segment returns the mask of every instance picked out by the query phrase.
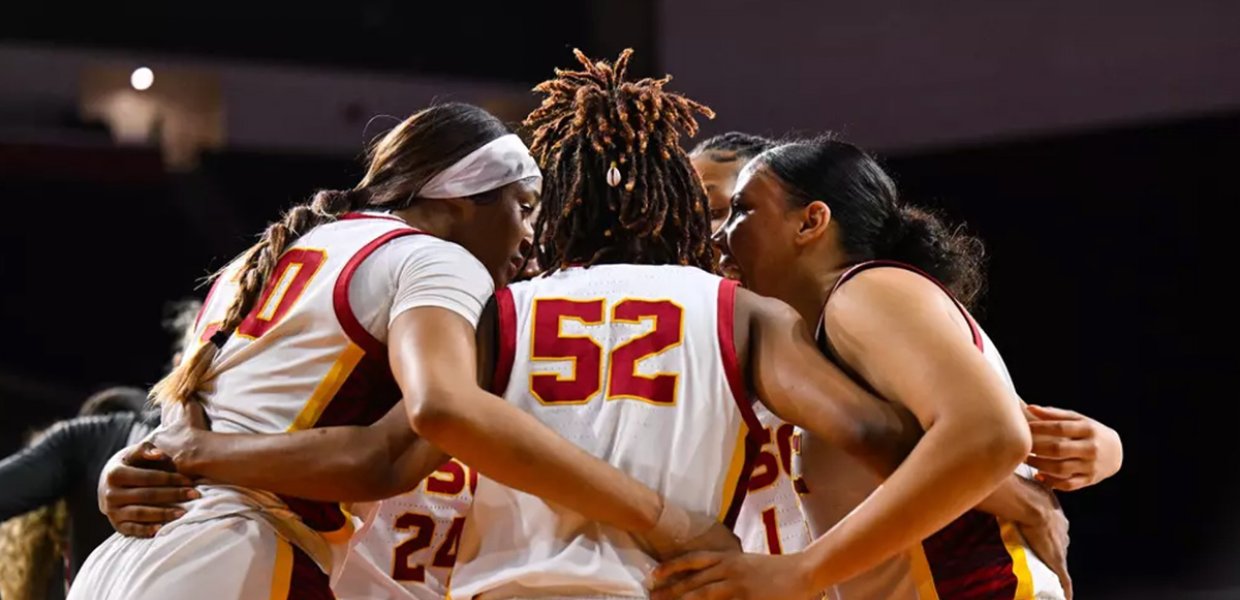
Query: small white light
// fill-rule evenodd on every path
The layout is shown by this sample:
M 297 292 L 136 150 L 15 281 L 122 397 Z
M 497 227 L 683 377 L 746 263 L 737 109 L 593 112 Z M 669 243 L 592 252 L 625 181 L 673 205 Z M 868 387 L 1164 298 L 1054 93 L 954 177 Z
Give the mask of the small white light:
M 149 89 L 152 85 L 154 80 L 154 75 L 152 69 L 145 67 L 141 67 L 134 70 L 131 76 L 130 81 L 132 86 L 135 90 L 142 91 Z

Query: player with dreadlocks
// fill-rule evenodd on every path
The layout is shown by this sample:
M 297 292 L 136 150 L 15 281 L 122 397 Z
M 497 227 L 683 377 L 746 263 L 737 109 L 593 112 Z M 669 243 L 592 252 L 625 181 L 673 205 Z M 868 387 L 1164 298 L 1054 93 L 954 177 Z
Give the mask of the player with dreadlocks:
M 690 517 L 633 478 L 580 449 L 480 387 L 475 374 L 475 325 L 494 287 L 504 286 L 518 271 L 541 176 L 525 145 L 494 116 L 469 104 L 442 104 L 420 111 L 390 131 L 372 149 L 366 176 L 351 190 L 325 191 L 288 211 L 218 277 L 194 328 L 195 346 L 153 392 L 163 408 L 164 422 L 151 438 L 183 474 L 203 477 L 199 498 L 171 514 L 181 516 L 148 539 L 111 537 L 87 561 L 69 597 L 94 600 L 213 600 L 217 598 L 332 598 L 331 582 L 354 521 L 338 502 L 383 499 L 412 488 L 448 459 L 438 447 L 489 476 L 639 534 L 664 555 L 694 547 Z M 187 417 L 202 400 L 211 430 L 180 444 Z M 429 544 L 433 522 L 393 522 L 395 529 L 414 528 Z M 727 531 L 707 523 L 700 531 Z
M 534 88 L 546 97 L 525 123 L 533 129 L 531 150 L 544 171 L 543 208 L 535 227 L 537 259 L 550 270 L 544 276 L 501 289 L 479 323 L 480 348 L 493 348 L 490 388 L 592 454 L 609 462 L 697 516 L 731 525 L 741 502 L 759 428 L 750 399 L 755 396 L 783 418 L 838 443 L 882 473 L 890 473 L 921 434 L 909 416 L 861 389 L 821 356 L 797 314 L 781 303 L 754 295 L 707 271 L 712 265 L 705 191 L 679 141 L 697 131 L 696 115 L 712 116 L 708 108 L 664 88 L 671 78 L 625 80 L 630 50 L 613 63 L 594 62 L 576 51 L 581 70 L 557 70 L 556 77 Z M 451 590 L 454 598 L 572 597 L 577 598 L 647 597 L 644 581 L 656 560 L 629 534 L 484 478 L 480 481 L 461 542 Z M 967 485 L 958 485 L 922 517 L 904 518 L 900 528 L 885 527 L 883 521 L 910 504 L 907 497 L 929 489 L 915 474 L 897 472 L 893 479 L 897 503 L 881 498 L 862 509 L 812 553 L 817 562 L 783 582 L 788 597 L 803 595 L 871 565 L 964 510 L 1019 462 L 1027 448 L 1005 448 Z

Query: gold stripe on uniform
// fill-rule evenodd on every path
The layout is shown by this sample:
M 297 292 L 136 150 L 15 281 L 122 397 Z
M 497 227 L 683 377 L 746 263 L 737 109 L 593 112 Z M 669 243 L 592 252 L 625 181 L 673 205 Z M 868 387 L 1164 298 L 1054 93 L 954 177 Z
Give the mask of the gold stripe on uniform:
M 283 539 L 277 536 L 275 541 L 277 545 L 275 562 L 272 573 L 272 585 L 269 600 L 288 600 L 290 592 L 293 566 L 293 551 L 291 545 Z
M 366 353 L 360 346 L 350 342 L 326 375 L 321 381 L 287 430 L 292 431 L 305 430 L 313 427 Z M 319 533 L 328 542 L 334 544 L 342 544 L 347 542 L 354 532 L 352 518 L 342 503 L 341 508 L 345 515 L 344 526 L 334 531 Z
M 717 518 L 717 521 L 722 523 L 725 519 L 737 492 L 746 462 L 746 441 L 748 433 L 748 427 L 742 419 L 739 425 L 737 438 L 732 457 L 723 485 L 722 501 Z
M 939 600 L 935 581 L 925 552 L 922 544 L 918 542 L 908 553 L 909 566 L 912 577 L 917 589 L 918 599 L 923 600 Z
M 364 350 L 355 344 L 350 342 L 332 367 L 316 388 L 309 399 L 295 418 L 287 431 L 295 431 L 308 429 L 313 427 L 331 401 L 351 374 L 364 355 Z
M 1001 521 L 1000 526 L 1001 536 L 1012 561 L 1012 571 L 1017 580 L 1017 586 L 1014 600 L 1032 600 L 1034 596 L 1033 578 L 1029 566 L 1027 552 L 1021 535 L 1012 522 Z

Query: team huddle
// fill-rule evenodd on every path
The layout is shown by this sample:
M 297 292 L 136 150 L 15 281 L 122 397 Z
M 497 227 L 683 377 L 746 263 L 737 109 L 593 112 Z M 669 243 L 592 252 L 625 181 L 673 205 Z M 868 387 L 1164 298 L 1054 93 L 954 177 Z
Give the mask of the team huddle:
M 1028 405 L 1017 394 L 999 352 L 968 310 L 982 290 L 980 243 L 903 200 L 876 160 L 851 144 L 827 137 L 779 142 L 733 132 L 684 150 L 709 108 L 664 88 L 671 78 L 627 80 L 628 50 L 614 64 L 586 59 L 534 88 L 545 98 L 525 121 L 530 146 L 487 111 L 465 104 L 438 104 L 412 115 L 373 145 L 365 177 L 352 189 L 320 192 L 270 225 L 256 244 L 218 272 L 180 364 L 152 390 L 164 420 L 152 437 L 115 458 L 100 503 L 119 532 L 97 549 L 74 579 L 70 599 L 416 599 L 610 598 L 1068 599 L 1072 592 L 1066 563 L 1067 523 L 1053 494 L 1092 485 L 1118 471 L 1119 439 L 1107 427 L 1072 411 Z

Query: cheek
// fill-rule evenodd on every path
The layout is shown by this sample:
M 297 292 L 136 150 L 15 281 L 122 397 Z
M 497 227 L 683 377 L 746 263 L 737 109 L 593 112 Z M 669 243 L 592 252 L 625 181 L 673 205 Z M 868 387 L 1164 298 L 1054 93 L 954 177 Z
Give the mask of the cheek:
M 755 257 L 761 254 L 761 237 L 755 229 L 755 224 L 751 217 L 742 217 L 732 224 L 727 236 L 728 246 L 735 260 L 742 264 L 752 263 Z

